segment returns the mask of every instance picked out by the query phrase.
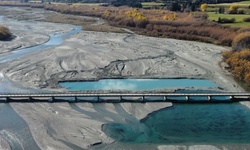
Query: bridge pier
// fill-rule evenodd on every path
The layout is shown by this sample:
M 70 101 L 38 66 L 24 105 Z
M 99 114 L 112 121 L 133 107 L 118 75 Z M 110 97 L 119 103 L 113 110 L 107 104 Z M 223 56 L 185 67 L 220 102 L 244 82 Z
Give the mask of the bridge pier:
M 6 97 L 5 102 L 6 103 L 8 103 L 10 101 L 10 97 Z
M 55 101 L 55 97 L 53 95 L 48 101 L 48 102 L 53 103 Z
M 145 102 L 145 96 L 142 96 L 142 102 Z
M 189 101 L 189 96 L 187 96 L 185 97 L 186 101 Z
M 167 101 L 167 96 L 165 96 L 163 97 L 164 101 Z
M 34 99 L 32 97 L 28 97 L 28 100 L 31 101 Z
M 208 101 L 211 101 L 212 100 L 212 96 L 207 96 Z
M 77 102 L 78 100 L 76 95 L 74 98 L 74 102 Z

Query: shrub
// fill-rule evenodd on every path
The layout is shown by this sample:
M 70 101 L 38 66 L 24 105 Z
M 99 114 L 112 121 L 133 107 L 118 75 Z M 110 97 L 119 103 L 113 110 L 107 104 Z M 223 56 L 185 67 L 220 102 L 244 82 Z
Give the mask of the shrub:
M 201 4 L 200 8 L 202 11 L 206 11 L 206 9 L 208 5 L 209 4 L 203 3 L 205 4 Z
M 219 7 L 218 13 L 219 11 L 220 14 L 224 14 L 225 10 L 225 8 L 223 7 Z
M 233 4 L 233 5 L 230 6 L 228 13 L 231 14 L 237 14 L 238 12 L 238 7 L 239 9 L 238 5 Z
M 0 26 L 0 40 L 5 40 L 11 37 L 12 34 L 11 33 L 9 29 L 3 26 Z
M 245 22 L 250 22 L 250 17 L 247 17 L 242 20 Z
M 236 13 L 241 14 L 245 14 L 245 11 L 243 10 L 238 10 L 238 12 Z
M 237 20 L 234 18 L 229 19 L 227 18 L 220 18 L 219 16 L 218 21 L 218 23 L 233 23 Z
M 236 36 L 233 41 L 232 46 L 233 51 L 239 51 L 243 49 L 250 49 L 250 32 L 244 32 L 246 33 L 241 33 Z

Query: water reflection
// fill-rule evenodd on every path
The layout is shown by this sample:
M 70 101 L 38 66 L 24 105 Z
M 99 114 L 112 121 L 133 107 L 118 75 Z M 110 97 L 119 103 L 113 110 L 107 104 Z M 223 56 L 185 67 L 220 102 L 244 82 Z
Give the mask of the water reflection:
M 245 106 L 238 103 L 234 104 L 174 104 L 174 106 L 160 111 L 150 115 L 139 122 L 130 123 L 126 124 L 112 123 L 103 125 L 103 130 L 105 134 L 117 140 L 122 142 L 137 143 L 162 143 L 166 144 L 181 143 L 183 144 L 188 143 L 204 144 L 225 143 L 250 143 L 250 110 Z
M 218 87 L 218 85 L 217 85 L 211 81 L 207 80 L 197 79 L 104 79 L 102 80 L 97 81 L 81 82 L 64 82 L 58 83 L 62 86 L 70 90 L 152 90 L 168 88 L 174 88 L 172 87 L 179 88 L 177 87 L 183 88 L 188 87 L 186 88 L 193 87 Z

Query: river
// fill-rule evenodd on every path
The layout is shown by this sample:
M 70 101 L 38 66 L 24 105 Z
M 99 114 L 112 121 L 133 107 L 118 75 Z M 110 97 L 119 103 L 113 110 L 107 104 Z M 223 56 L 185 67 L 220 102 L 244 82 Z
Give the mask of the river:
M 16 150 L 35 150 L 40 149 L 34 140 L 31 133 L 27 123 L 16 113 L 13 109 L 10 104 L 0 104 L 0 134 L 8 143 L 12 149 Z M 16 50 L 12 52 L 7 55 L 0 56 L 0 63 L 11 61 L 19 58 L 33 52 L 44 50 L 51 47 L 62 44 L 63 40 L 81 31 L 81 26 L 72 26 L 72 30 L 65 32 L 59 32 L 51 35 L 48 41 L 42 44 L 26 48 Z M 41 92 L 41 91 L 23 87 L 19 85 L 16 85 L 6 79 L 3 74 L 0 74 L 0 93 L 14 93 L 26 91 L 27 92 Z M 29 25 L 29 22 L 20 22 L 12 20 L 10 21 L 16 24 L 22 24 Z M 4 20 L 4 16 L 0 16 L 0 21 Z M 33 22 L 30 23 L 33 24 Z
M 232 104 L 174 104 L 173 107 L 164 109 L 153 113 L 143 119 L 134 121 L 129 124 L 122 124 L 115 122 L 104 124 L 102 130 L 108 136 L 116 140 L 117 141 L 109 145 L 104 145 L 94 146 L 93 149 L 114 149 L 121 148 L 125 149 L 129 147 L 132 149 L 147 148 L 151 146 L 153 150 L 158 145 L 183 144 L 209 144 L 213 145 L 235 143 L 233 144 L 245 143 L 245 144 L 249 143 L 250 128 L 250 112 L 248 108 L 238 103 Z M 0 135 L 8 142 L 12 149 L 39 149 L 38 145 L 36 144 L 28 127 L 28 125 L 13 109 L 10 104 L 0 104 Z M 61 44 L 64 38 L 66 38 L 81 31 L 81 27 L 72 26 L 73 30 L 63 33 L 60 32 L 55 34 L 50 35 L 50 40 L 40 45 L 15 51 L 7 55 L 0 57 L 1 62 L 11 61 L 26 55 L 32 52 L 41 50 Z M 1 74 L 0 92 L 14 92 L 27 91 L 38 92 L 40 90 L 26 89 L 19 85 L 16 85 L 10 82 Z M 20 24 L 23 22 L 15 22 Z M 69 142 L 68 145 L 72 145 Z

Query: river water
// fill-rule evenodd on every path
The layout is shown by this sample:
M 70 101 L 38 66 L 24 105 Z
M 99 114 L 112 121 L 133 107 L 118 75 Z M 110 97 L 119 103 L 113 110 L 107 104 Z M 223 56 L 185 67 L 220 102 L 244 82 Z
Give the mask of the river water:
M 209 80 L 195 79 L 104 79 L 96 81 L 80 82 L 62 82 L 58 84 L 71 91 L 84 90 L 156 90 L 168 88 L 189 88 L 194 87 L 198 88 L 207 87 L 217 87 L 219 86 Z
M 8 143 L 10 145 L 11 149 L 18 150 L 36 150 L 40 149 L 34 140 L 31 133 L 27 123 L 16 113 L 10 105 L 11 104 L 0 104 L 0 136 L 4 138 Z M 50 35 L 50 37 L 48 41 L 42 44 L 35 46 L 27 48 L 20 49 L 12 52 L 12 53 L 0 57 L 0 63 L 11 61 L 26 55 L 33 52 L 47 49 L 54 46 L 59 45 L 63 42 L 63 39 L 65 39 L 72 35 L 73 35 L 81 31 L 81 27 L 79 26 L 72 26 L 72 30 L 68 32 L 62 33 L 56 33 L 52 35 Z M 24 91 L 24 88 L 19 85 L 15 85 L 4 78 L 4 77 L 1 73 L 0 76 L 1 80 L 0 85 L 0 92 L 3 93 L 17 93 L 21 91 Z M 25 91 L 39 92 L 39 91 L 31 89 L 25 89 Z M 5 19 L 1 15 L 0 20 L 1 20 Z M 23 22 L 14 22 L 20 24 Z M 28 24 L 27 21 L 26 24 Z

